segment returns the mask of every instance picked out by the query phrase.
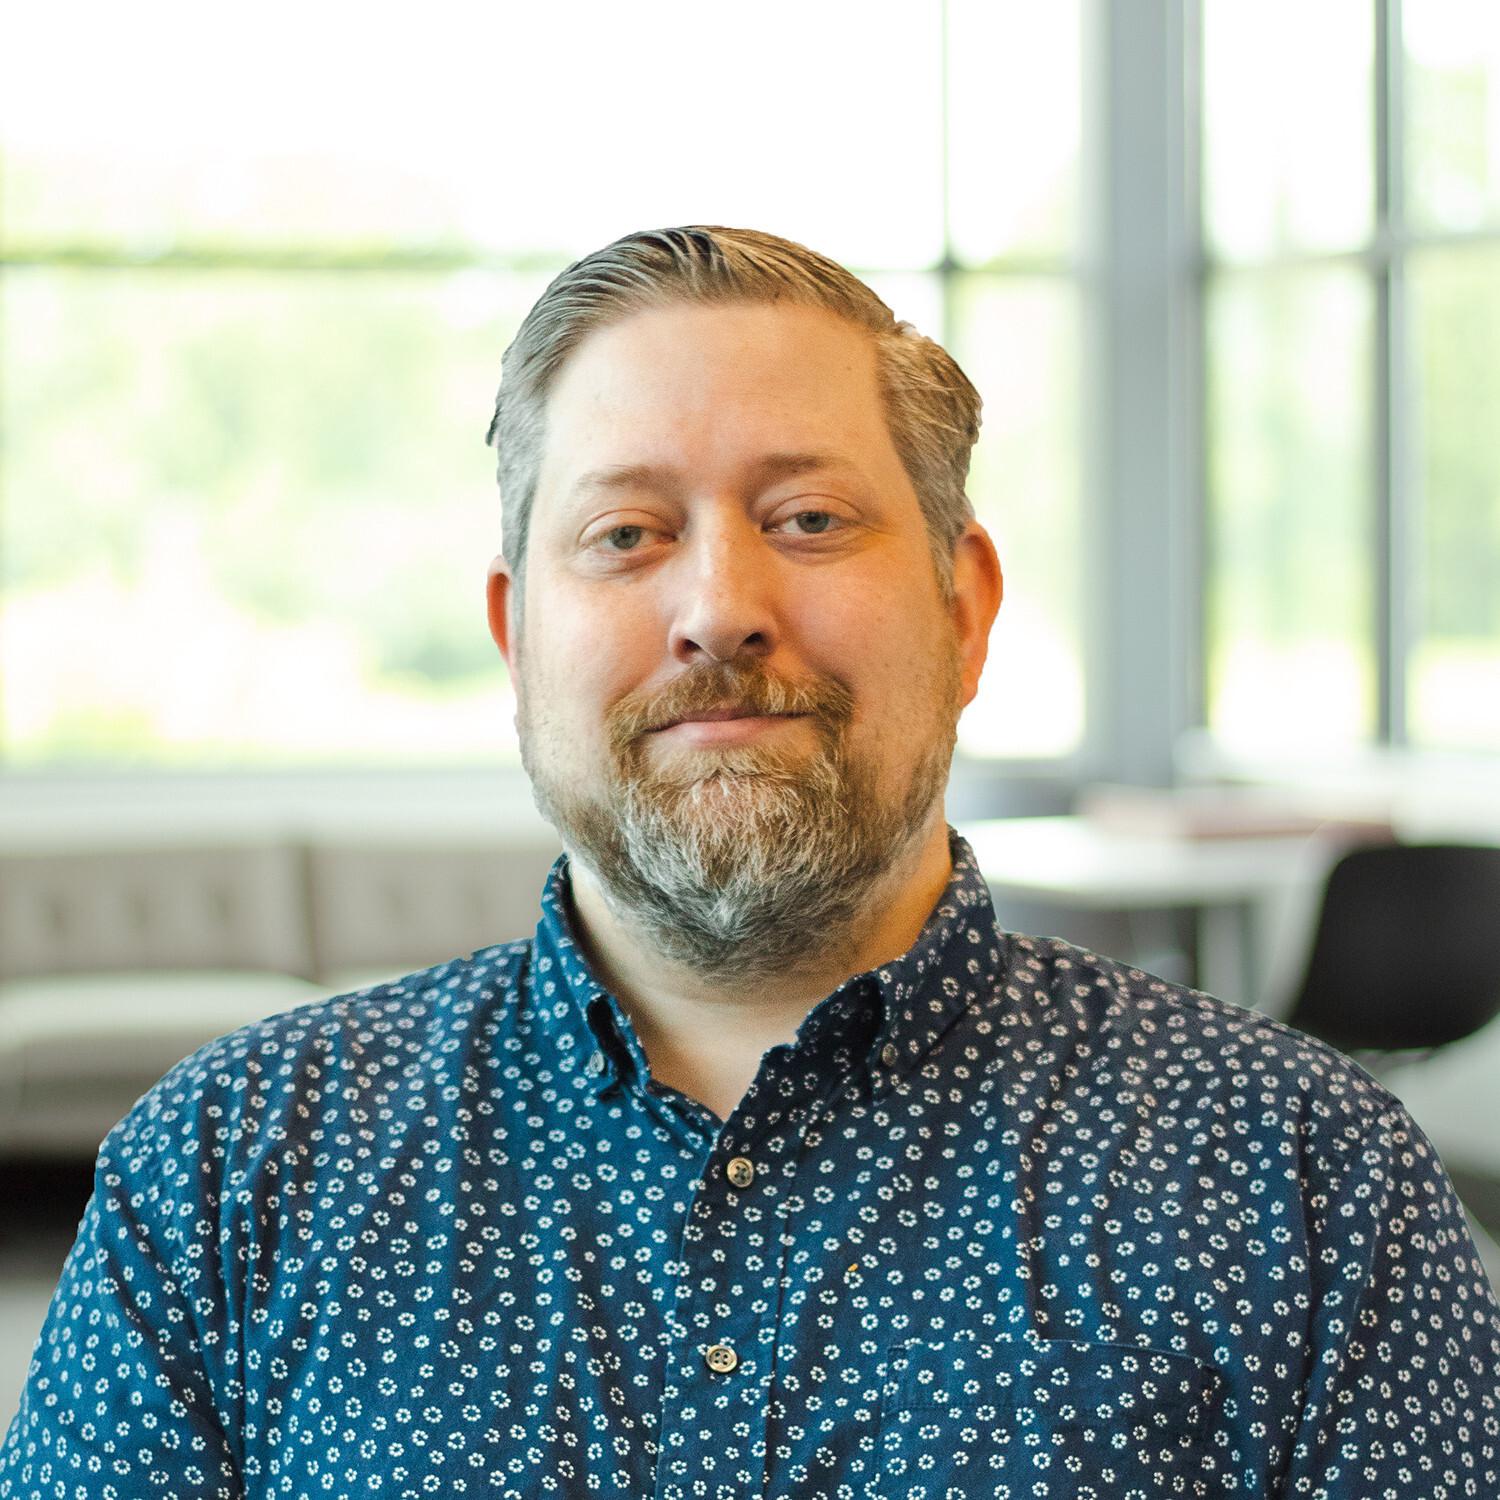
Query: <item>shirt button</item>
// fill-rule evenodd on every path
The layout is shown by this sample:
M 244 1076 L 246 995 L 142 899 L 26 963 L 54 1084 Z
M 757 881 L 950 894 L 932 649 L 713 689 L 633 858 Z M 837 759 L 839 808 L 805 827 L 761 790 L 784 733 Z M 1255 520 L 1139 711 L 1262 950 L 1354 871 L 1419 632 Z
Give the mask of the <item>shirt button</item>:
M 726 1167 L 726 1175 L 731 1184 L 739 1190 L 750 1186 L 754 1177 L 754 1166 L 748 1158 L 736 1157 L 729 1161 Z
M 896 1065 L 898 1058 L 898 1050 L 894 1043 L 888 1042 L 882 1048 L 880 1054 L 880 1061 L 888 1068 L 892 1068 Z
M 715 1344 L 706 1349 L 705 1360 L 710 1370 L 719 1374 L 728 1374 L 736 1368 L 738 1363 L 738 1356 L 732 1348 L 723 1344 Z
M 588 1057 L 585 1064 L 586 1071 L 589 1075 L 597 1077 L 605 1071 L 605 1059 L 602 1051 L 595 1050 Z

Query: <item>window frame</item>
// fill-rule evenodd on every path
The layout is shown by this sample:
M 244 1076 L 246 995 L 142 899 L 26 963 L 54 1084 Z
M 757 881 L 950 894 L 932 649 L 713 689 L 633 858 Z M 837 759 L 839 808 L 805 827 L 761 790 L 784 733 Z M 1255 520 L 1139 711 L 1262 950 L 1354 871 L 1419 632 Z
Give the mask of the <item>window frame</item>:
M 1419 566 L 1420 481 L 1416 472 L 1414 371 L 1407 269 L 1411 254 L 1428 249 L 1478 245 L 1500 247 L 1500 226 L 1461 232 L 1417 228 L 1407 216 L 1406 59 L 1403 22 L 1404 0 L 1365 0 L 1374 8 L 1373 151 L 1375 200 L 1372 232 L 1365 244 L 1342 252 L 1284 251 L 1248 259 L 1222 259 L 1211 252 L 1203 225 L 1203 194 L 1197 191 L 1199 230 L 1192 294 L 1197 309 L 1199 369 L 1208 368 L 1203 313 L 1216 280 L 1330 265 L 1353 267 L 1365 275 L 1373 300 L 1370 527 L 1373 612 L 1367 625 L 1375 669 L 1375 720 L 1371 739 L 1344 757 L 1351 769 L 1383 765 L 1420 768 L 1424 763 L 1486 760 L 1486 751 L 1449 751 L 1413 745 L 1409 715 L 1410 663 L 1415 644 L 1414 581 Z M 1193 726 L 1177 759 L 1202 774 L 1280 775 L 1286 768 L 1239 755 L 1215 739 L 1208 724 L 1206 649 L 1199 665 Z M 1195 120 L 1195 158 L 1202 162 L 1203 0 L 1188 0 L 1195 43 L 1186 56 L 1185 88 Z M 1206 537 L 1211 496 L 1207 464 L 1206 412 L 1201 383 L 1194 427 L 1197 434 L 1196 477 L 1201 535 Z M 1197 641 L 1206 643 L 1209 557 L 1200 549 L 1200 583 L 1195 606 Z

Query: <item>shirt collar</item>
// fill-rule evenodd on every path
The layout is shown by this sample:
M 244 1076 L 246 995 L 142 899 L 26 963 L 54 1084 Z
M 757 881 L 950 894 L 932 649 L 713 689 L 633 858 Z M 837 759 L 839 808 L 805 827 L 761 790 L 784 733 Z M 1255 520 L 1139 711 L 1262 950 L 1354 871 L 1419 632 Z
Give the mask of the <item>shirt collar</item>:
M 1009 961 L 1009 936 L 998 927 L 989 891 L 969 843 L 951 825 L 948 829 L 952 876 L 914 944 L 899 958 L 860 977 L 872 985 L 880 1001 L 881 1023 L 867 1058 L 878 1090 L 916 1067 L 960 1015 L 978 1001 L 994 996 L 1002 988 Z
M 1001 984 L 1008 959 L 1009 937 L 998 927 L 986 884 L 968 843 L 952 826 L 948 827 L 952 877 L 912 946 L 894 961 L 851 977 L 813 1008 L 797 1032 L 797 1046 L 811 1055 L 862 1053 L 878 1091 L 917 1065 L 952 1023 L 978 996 L 993 995 Z M 578 941 L 572 908 L 569 858 L 565 853 L 554 865 L 544 887 L 533 952 L 537 970 L 556 979 L 555 1003 L 543 1013 L 558 1026 L 558 1042 L 593 1079 L 595 1092 L 602 1092 L 630 1074 L 645 1080 L 649 1065 L 624 1010 L 595 976 Z
M 603 987 L 589 964 L 577 936 L 572 906 L 570 860 L 566 852 L 555 861 L 542 890 L 540 918 L 533 943 L 533 963 L 537 976 L 547 976 L 554 981 L 555 1003 L 540 1013 L 557 1028 L 558 1045 L 573 1058 L 572 1064 L 590 1076 L 595 1094 L 604 1092 L 629 1070 L 644 1080 L 649 1071 L 644 1052 L 617 999 Z

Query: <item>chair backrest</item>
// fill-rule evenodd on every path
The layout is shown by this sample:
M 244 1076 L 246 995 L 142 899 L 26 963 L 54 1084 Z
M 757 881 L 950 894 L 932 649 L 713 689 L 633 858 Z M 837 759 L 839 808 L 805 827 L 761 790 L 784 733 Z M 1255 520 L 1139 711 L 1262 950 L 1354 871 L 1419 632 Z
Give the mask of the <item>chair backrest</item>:
M 1500 1013 L 1500 848 L 1452 844 L 1392 845 L 1355 849 L 1334 866 L 1326 886 L 1306 974 L 1287 1023 L 1348 1051 L 1391 1051 L 1438 1047 L 1472 1034 Z

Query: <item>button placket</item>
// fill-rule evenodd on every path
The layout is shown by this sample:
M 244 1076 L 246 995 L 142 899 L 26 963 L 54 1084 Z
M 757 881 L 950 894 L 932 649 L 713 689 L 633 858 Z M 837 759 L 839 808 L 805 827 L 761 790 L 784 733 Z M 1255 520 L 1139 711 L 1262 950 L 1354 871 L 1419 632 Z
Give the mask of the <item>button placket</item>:
M 742 1451 L 760 1451 L 770 1408 L 770 1356 L 786 1242 L 772 1216 L 777 1198 L 773 1169 L 778 1155 L 780 1112 L 774 1108 L 765 1114 L 753 1112 L 722 1133 L 699 1185 L 683 1239 L 679 1291 L 683 1294 L 674 1315 L 674 1375 L 663 1392 L 658 1497 L 687 1495 L 692 1476 L 703 1473 L 702 1457 L 713 1453 L 733 1427 L 734 1444 Z

